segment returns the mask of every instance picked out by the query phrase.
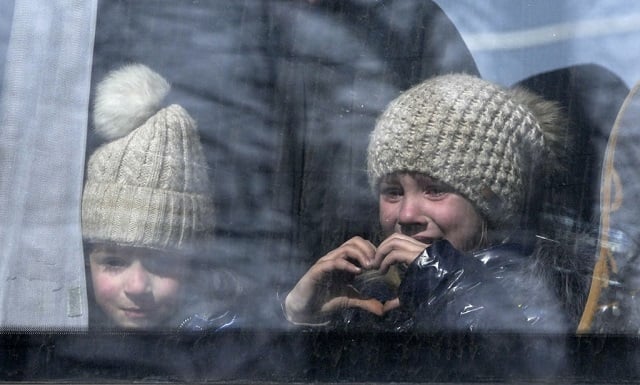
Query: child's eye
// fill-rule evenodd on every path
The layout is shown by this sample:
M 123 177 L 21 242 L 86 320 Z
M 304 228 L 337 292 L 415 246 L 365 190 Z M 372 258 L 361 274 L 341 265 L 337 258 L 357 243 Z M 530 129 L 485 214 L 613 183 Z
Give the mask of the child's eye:
M 380 190 L 380 195 L 386 200 L 392 200 L 390 201 L 396 200 L 403 196 L 404 192 L 403 191 L 400 187 L 394 186 L 382 186 Z
M 426 195 L 437 197 L 441 196 L 447 193 L 448 192 L 444 190 L 436 187 L 432 188 L 429 188 L 424 191 Z
M 100 262 L 100 264 L 108 270 L 116 270 L 121 269 L 127 267 L 129 263 L 126 259 L 122 258 L 114 257 L 104 257 Z
M 440 199 L 444 197 L 450 192 L 453 190 L 447 186 L 441 185 L 431 185 L 433 186 L 428 186 L 423 189 L 423 190 L 425 194 L 430 199 Z

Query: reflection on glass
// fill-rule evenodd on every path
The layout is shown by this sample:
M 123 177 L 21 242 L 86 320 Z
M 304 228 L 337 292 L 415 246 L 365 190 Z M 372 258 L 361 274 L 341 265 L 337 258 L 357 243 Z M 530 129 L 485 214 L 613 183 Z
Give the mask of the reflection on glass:
M 95 1 L 88 0 L 74 8 L 59 2 L 15 0 L 0 17 L 7 55 L 0 149 L 0 259 L 3 323 L 20 332 L 5 336 L 9 379 L 73 378 L 76 374 L 93 378 L 218 380 L 227 379 L 357 382 L 451 380 L 467 381 L 525 377 L 604 378 L 609 374 L 638 380 L 636 342 L 613 341 L 620 354 L 607 361 L 599 354 L 617 332 L 635 336 L 638 330 L 638 257 L 637 130 L 632 123 L 618 141 L 616 172 L 625 195 L 608 234 L 599 228 L 598 178 L 613 120 L 638 70 L 634 51 L 638 17 L 629 1 L 611 1 L 591 7 L 574 0 L 523 2 L 448 0 Z M 367 145 L 377 121 L 393 131 L 400 116 L 408 123 L 424 118 L 431 104 L 406 115 L 380 115 L 403 92 L 433 76 L 463 72 L 507 86 L 529 76 L 522 86 L 560 103 L 570 116 L 572 132 L 562 144 L 569 176 L 521 177 L 523 190 L 512 194 L 485 184 L 499 173 L 510 186 L 509 173 L 498 172 L 505 163 L 537 167 L 552 160 L 533 148 L 497 159 L 490 155 L 504 137 L 472 137 L 471 122 L 490 125 L 483 102 L 464 110 L 452 129 L 429 133 L 438 139 L 428 151 L 417 151 L 420 135 L 391 134 L 389 167 L 367 175 Z M 173 85 L 162 104 L 166 82 L 138 65 L 131 66 L 154 80 L 150 83 L 132 75 L 106 109 L 86 107 L 106 75 L 128 63 L 148 63 Z M 572 333 L 583 310 L 598 245 L 608 250 L 610 269 L 594 313 L 588 343 Z M 52 328 L 72 325 L 73 332 L 87 328 L 87 293 L 91 306 L 90 333 L 48 335 Z M 410 217 L 446 203 L 446 209 L 430 215 L 433 227 Z M 80 228 L 80 194 L 85 150 L 89 160 Z M 512 135 L 506 149 L 536 142 L 534 137 Z M 333 262 L 351 271 L 317 272 Z M 443 101 L 441 108 L 470 101 L 453 97 Z M 505 209 L 512 197 L 527 203 L 516 209 Z M 281 305 L 294 287 L 287 305 L 288 322 Z M 456 81 L 442 88 L 454 93 Z M 87 123 L 87 109 L 98 118 Z M 46 334 L 21 335 L 44 328 Z M 322 279 L 307 285 L 316 272 Z

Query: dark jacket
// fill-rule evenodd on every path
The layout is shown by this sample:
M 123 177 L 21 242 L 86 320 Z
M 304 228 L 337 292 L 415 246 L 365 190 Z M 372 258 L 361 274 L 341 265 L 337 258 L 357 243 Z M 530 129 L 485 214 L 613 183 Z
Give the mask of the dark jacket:
M 401 307 L 380 318 L 360 310 L 350 309 L 336 317 L 335 328 L 364 329 L 435 332 L 440 331 L 463 331 L 534 333 L 565 333 L 575 330 L 577 319 L 568 309 L 558 287 L 570 285 L 573 275 L 580 275 L 581 282 L 585 280 L 582 272 L 559 268 L 549 257 L 550 249 L 541 244 L 539 239 L 532 239 L 528 242 L 507 242 L 469 254 L 458 251 L 446 240 L 437 241 L 422 252 L 406 270 L 397 292 Z M 359 288 L 367 296 L 375 296 L 383 301 L 393 296 L 385 286 Z M 585 291 L 583 287 L 575 290 Z
M 513 243 L 506 243 L 483 250 L 470 255 L 458 251 L 446 240 L 436 242 L 422 253 L 409 267 L 399 290 L 399 297 L 403 306 L 412 313 L 416 328 L 428 330 L 506 331 L 525 332 L 529 331 L 564 332 L 569 331 L 569 321 L 552 289 L 543 278 L 535 275 L 531 255 L 534 251 L 527 246 Z

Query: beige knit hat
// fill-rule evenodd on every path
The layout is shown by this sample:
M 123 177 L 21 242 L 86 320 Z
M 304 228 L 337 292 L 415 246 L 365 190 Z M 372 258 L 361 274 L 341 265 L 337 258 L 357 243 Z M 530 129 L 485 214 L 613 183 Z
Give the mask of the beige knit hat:
M 556 159 L 565 129 L 566 121 L 557 105 L 521 89 L 508 90 L 473 76 L 462 74 L 450 74 L 429 79 L 405 92 L 392 102 L 381 116 L 371 136 L 368 151 L 368 174 L 372 187 L 377 188 L 381 177 L 394 172 L 421 172 L 450 185 L 474 204 L 493 227 L 506 224 L 517 216 L 534 173 L 539 166 L 562 167 Z
M 175 104 L 159 110 L 160 104 L 168 93 L 170 86 L 161 76 L 142 64 L 133 64 L 111 72 L 97 87 L 94 110 L 95 131 L 110 141 L 98 148 L 89 159 L 82 203 L 82 227 L 84 240 L 90 242 L 107 242 L 124 245 L 194 252 L 212 236 L 214 225 L 214 209 L 206 163 L 195 122 L 181 106 Z

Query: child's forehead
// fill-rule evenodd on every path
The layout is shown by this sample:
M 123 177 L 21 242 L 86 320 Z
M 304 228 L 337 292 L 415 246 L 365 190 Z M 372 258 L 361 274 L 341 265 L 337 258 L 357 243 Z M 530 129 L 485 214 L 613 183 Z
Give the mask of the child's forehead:
M 97 243 L 92 245 L 91 250 L 91 256 L 116 256 L 124 258 L 134 258 L 147 259 L 151 258 L 164 259 L 181 259 L 178 253 L 166 250 L 144 247 L 140 247 L 123 245 L 106 243 Z

